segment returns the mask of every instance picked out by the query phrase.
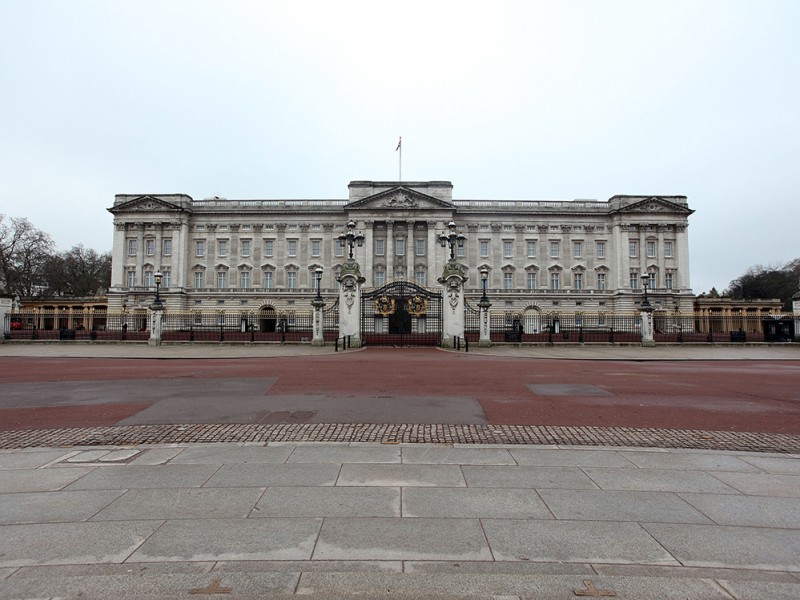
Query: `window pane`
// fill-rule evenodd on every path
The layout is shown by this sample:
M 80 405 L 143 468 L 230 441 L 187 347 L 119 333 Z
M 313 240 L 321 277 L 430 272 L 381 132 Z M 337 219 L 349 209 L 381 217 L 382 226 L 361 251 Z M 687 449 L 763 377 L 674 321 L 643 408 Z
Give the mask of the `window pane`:
M 573 256 L 576 257 L 581 257 L 582 255 L 582 242 L 576 241 L 577 242 L 573 242 Z
M 250 256 L 250 244 L 251 244 L 250 240 L 242 240 L 241 243 L 241 256 L 246 257 Z
M 636 241 L 629 241 L 629 257 L 630 257 L 634 258 L 638 256 L 638 242 Z
M 250 273 L 247 271 L 242 271 L 240 274 L 240 287 L 243 288 L 249 288 L 250 286 Z
M 273 273 L 270 271 L 265 271 L 263 275 L 264 275 L 264 288 L 267 289 L 271 289 L 273 286 Z
M 264 243 L 264 255 L 270 257 L 274 256 L 273 255 L 274 244 L 273 240 L 265 240 Z
M 560 289 L 560 273 L 551 273 L 551 289 Z
M 605 258 L 605 242 L 597 242 L 596 245 L 596 254 L 597 258 Z
M 316 257 L 320 256 L 321 252 L 321 241 L 319 240 L 312 240 L 312 244 L 311 253 L 312 256 Z
M 396 254 L 397 256 L 401 256 L 405 255 L 405 242 L 406 240 L 402 238 L 395 239 L 396 243 Z
M 221 240 L 219 241 L 218 242 L 218 254 L 221 256 L 225 256 L 228 252 L 228 248 L 227 241 Z
M 503 243 L 503 249 L 504 257 L 507 258 L 511 258 L 513 255 L 513 243 L 512 241 L 504 240 Z
M 551 257 L 555 258 L 559 256 L 559 242 L 557 241 L 551 241 L 550 244 L 550 257 Z
M 203 257 L 204 255 L 204 242 L 202 241 L 196 241 L 195 246 L 195 255 L 198 257 Z
M 297 240 L 288 240 L 288 250 L 287 252 L 288 256 L 293 257 L 297 256 Z
M 527 244 L 527 256 L 531 258 L 537 257 L 536 256 L 536 241 L 528 241 Z
M 163 254 L 166 256 L 171 256 L 172 252 L 172 240 L 170 239 L 164 239 L 163 242 Z
M 296 288 L 297 282 L 297 273 L 292 271 L 290 271 L 287 275 L 287 288 L 292 289 Z
M 375 242 L 375 254 L 379 256 L 383 256 L 385 253 L 385 240 L 383 239 L 376 239 Z
M 531 272 L 527 274 L 527 287 L 532 290 L 537 288 L 537 275 L 535 272 Z
M 488 258 L 489 256 L 489 241 L 487 240 L 480 240 L 479 244 L 480 250 L 480 257 L 484 258 Z
M 202 288 L 203 286 L 203 272 L 194 272 L 194 287 L 197 288 Z

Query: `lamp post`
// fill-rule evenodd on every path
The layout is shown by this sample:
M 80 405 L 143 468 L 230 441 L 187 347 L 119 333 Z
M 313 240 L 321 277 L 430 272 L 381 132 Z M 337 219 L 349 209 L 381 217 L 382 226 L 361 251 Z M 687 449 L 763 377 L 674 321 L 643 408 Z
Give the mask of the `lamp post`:
M 455 247 L 463 248 L 466 238 L 464 234 L 457 232 L 455 222 L 451 220 L 447 225 L 448 231 L 439 235 L 439 238 L 441 246 L 446 248 L 449 244 L 450 252 L 450 259 L 451 261 L 455 260 Z
M 154 275 L 154 279 L 156 288 L 156 292 L 155 297 L 153 304 L 154 307 L 161 307 L 163 306 L 162 302 L 160 298 L 160 287 L 163 279 L 163 275 L 160 271 L 156 271 Z
M 365 238 L 363 234 L 355 232 L 356 225 L 353 220 L 349 220 L 346 225 L 347 229 L 347 232 L 339 235 L 338 239 L 341 247 L 349 246 L 349 259 L 354 260 L 354 248 L 356 244 L 362 248 Z
M 321 283 L 323 271 L 323 267 L 317 267 L 314 272 L 315 272 L 316 290 L 316 300 L 318 301 L 322 300 L 321 293 Z
M 482 296 L 479 303 L 479 307 L 490 302 L 487 295 L 487 290 L 489 270 L 485 267 L 480 268 L 480 275 L 482 283 Z
M 479 346 L 483 347 L 487 347 L 491 345 L 491 331 L 489 315 L 489 310 L 491 306 L 487 293 L 489 270 L 485 265 L 479 270 L 482 284 L 482 295 L 478 303 L 480 313 Z

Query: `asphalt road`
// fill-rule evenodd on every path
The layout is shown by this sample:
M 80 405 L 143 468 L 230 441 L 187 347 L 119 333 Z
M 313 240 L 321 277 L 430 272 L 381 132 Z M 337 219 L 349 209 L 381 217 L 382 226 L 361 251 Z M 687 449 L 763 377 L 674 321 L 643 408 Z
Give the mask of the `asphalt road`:
M 0 356 L 0 430 L 176 423 L 376 423 L 542 425 L 695 429 L 800 434 L 800 360 L 551 360 L 527 357 L 446 352 L 435 349 L 386 349 L 351 352 L 251 358 L 190 359 Z

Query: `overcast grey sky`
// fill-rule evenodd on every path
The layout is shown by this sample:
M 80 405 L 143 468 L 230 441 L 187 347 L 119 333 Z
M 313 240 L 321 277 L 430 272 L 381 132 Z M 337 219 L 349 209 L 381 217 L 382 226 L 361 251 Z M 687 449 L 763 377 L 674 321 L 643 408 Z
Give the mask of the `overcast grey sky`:
M 691 280 L 695 293 L 723 287 L 753 264 L 776 264 L 799 256 L 800 116 L 800 4 L 797 0 L 539 1 L 233 1 L 0 0 L 0 213 L 25 218 L 52 235 L 62 251 L 78 243 L 106 252 L 111 249 L 113 194 L 184 192 L 196 198 L 345 198 L 350 179 L 397 180 L 397 139 L 403 136 L 403 180 L 450 180 L 457 199 L 606 199 L 615 194 L 687 195 L 696 214 L 690 218 Z

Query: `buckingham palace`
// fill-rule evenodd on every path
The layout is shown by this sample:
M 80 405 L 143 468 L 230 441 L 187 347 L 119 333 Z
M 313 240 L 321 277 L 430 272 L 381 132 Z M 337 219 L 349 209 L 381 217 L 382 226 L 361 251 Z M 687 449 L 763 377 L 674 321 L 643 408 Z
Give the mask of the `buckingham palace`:
M 647 285 L 650 301 L 656 311 L 691 313 L 693 299 L 689 275 L 688 217 L 692 214 L 685 196 L 643 195 L 616 195 L 606 200 L 536 200 L 454 199 L 450 181 L 351 181 L 346 199 L 230 199 L 215 196 L 198 200 L 184 194 L 117 194 L 110 210 L 114 221 L 113 267 L 108 299 L 109 310 L 142 309 L 152 301 L 157 274 L 166 311 L 219 310 L 231 311 L 308 310 L 317 291 L 326 299 L 338 298 L 338 277 L 349 252 L 339 238 L 354 224 L 360 243 L 353 250 L 368 289 L 400 280 L 435 289 L 450 253 L 440 245 L 441 235 L 454 225 L 460 239 L 454 257 L 466 269 L 466 300 L 477 300 L 485 289 L 497 310 L 549 313 L 602 312 L 633 312 L 641 305 L 643 282 Z

